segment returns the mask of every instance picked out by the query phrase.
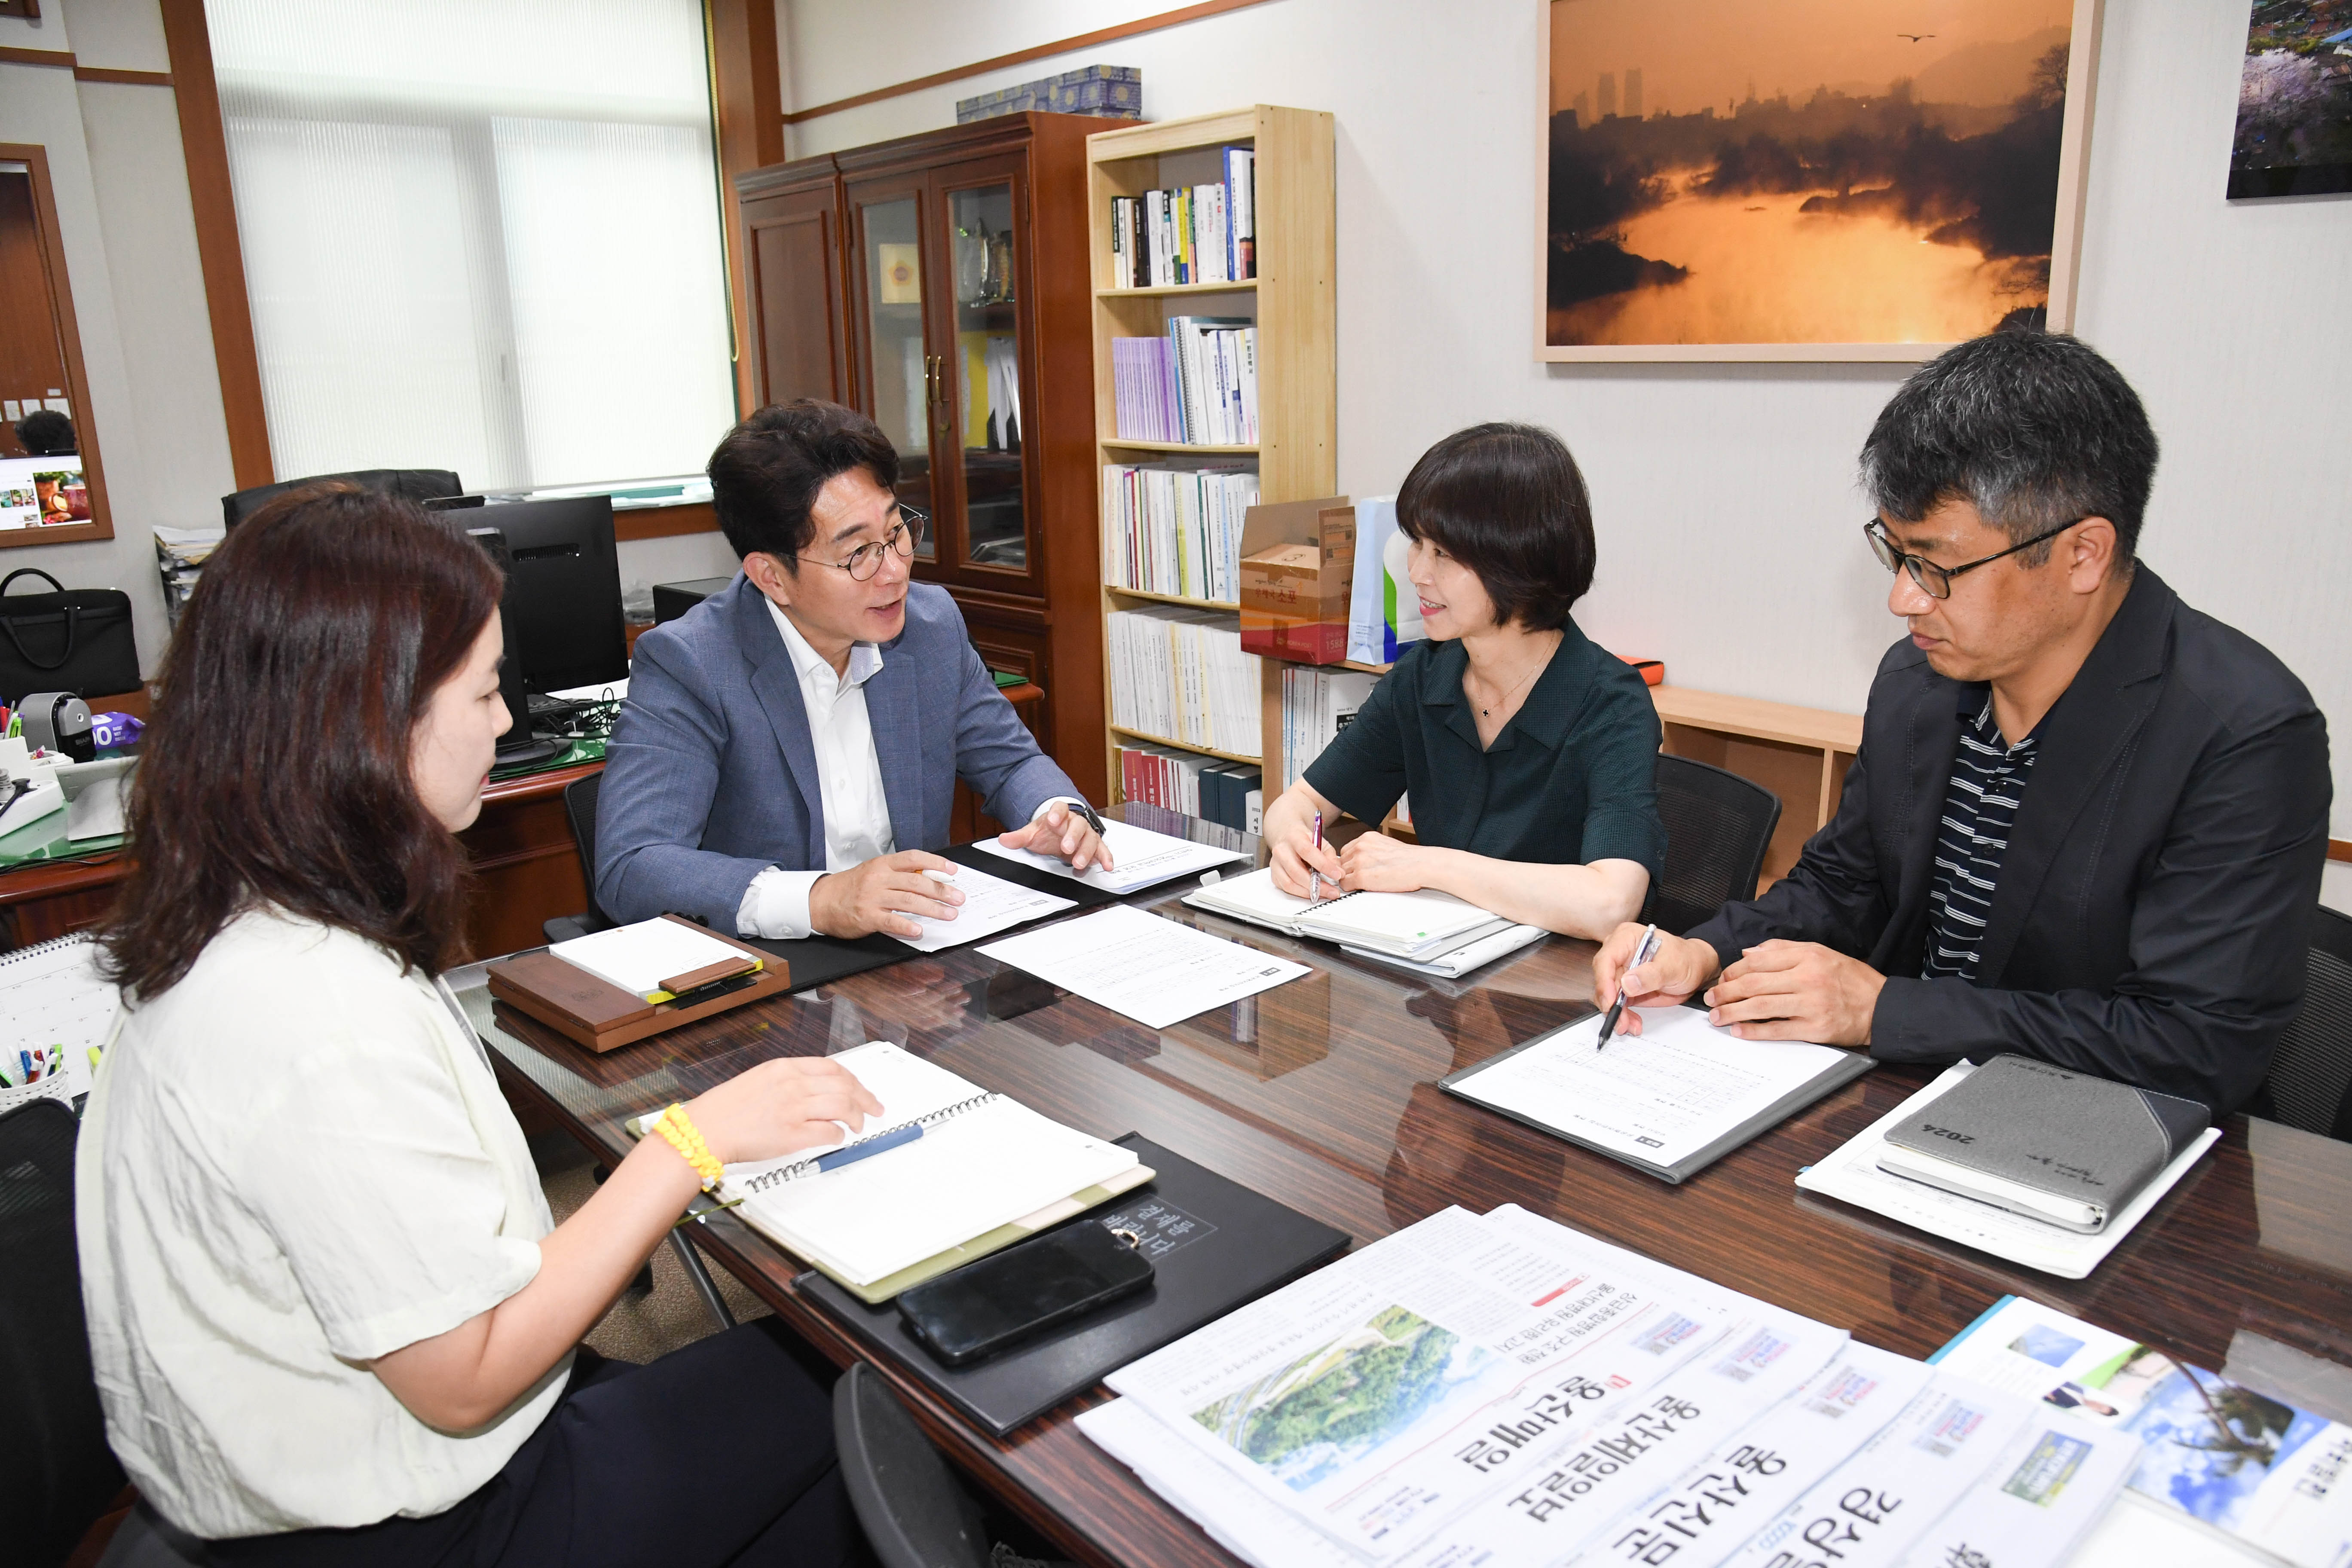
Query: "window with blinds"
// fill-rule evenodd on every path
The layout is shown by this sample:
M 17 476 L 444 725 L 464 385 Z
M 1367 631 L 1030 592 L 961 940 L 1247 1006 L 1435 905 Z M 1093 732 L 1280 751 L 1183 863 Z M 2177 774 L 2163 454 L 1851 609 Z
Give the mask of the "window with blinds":
M 704 16 L 693 0 L 205 0 L 275 466 L 283 477 L 387 467 L 454 468 L 472 489 L 526 489 L 697 473 L 735 416 Z

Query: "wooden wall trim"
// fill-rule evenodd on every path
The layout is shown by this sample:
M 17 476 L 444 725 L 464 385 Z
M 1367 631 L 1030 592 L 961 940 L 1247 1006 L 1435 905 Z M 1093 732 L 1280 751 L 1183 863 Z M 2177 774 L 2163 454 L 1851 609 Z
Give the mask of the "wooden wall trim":
M 203 0 L 160 0 L 171 67 L 235 479 L 239 489 L 268 484 L 275 480 L 248 294 Z
M 69 51 L 37 49 L 0 46 L 0 63 L 7 63 L 71 69 L 75 65 L 75 56 Z
M 2327 858 L 2332 861 L 2352 863 L 2352 840 L 2341 839 L 2329 840 Z
M 784 114 L 782 123 L 790 125 L 1022 63 L 1119 40 L 1262 4 L 1265 0 L 1204 0 L 1196 4 L 982 60 Z
M 169 88 L 174 85 L 172 73 L 110 68 L 87 67 L 77 64 L 72 68 L 76 80 L 133 85 L 156 86 Z
M 615 538 L 622 541 L 670 537 L 718 530 L 713 506 L 708 501 L 693 501 L 675 505 L 619 510 L 614 512 Z
M 739 414 L 757 406 L 754 358 L 747 350 L 746 338 L 752 319 L 746 261 L 740 252 L 742 226 L 736 175 L 782 163 L 785 153 L 774 0 L 705 0 L 720 207 L 722 255 L 727 271 L 730 316 L 730 352 Z

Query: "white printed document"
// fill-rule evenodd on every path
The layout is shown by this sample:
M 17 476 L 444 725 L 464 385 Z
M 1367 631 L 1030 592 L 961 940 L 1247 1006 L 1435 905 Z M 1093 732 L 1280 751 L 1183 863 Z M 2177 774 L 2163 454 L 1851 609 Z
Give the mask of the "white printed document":
M 1643 1033 L 1597 1045 L 1601 1018 L 1593 1016 L 1440 1080 L 1447 1091 L 1676 1183 L 1869 1068 L 1869 1058 L 1859 1053 L 1802 1042 L 1739 1040 L 1693 1008 L 1669 1006 L 1639 1009 Z
M 917 939 L 895 935 L 894 939 L 921 952 L 931 952 L 977 941 L 1003 931 L 1075 907 L 1076 901 L 1037 891 L 967 867 L 959 866 L 953 877 L 942 883 L 963 892 L 966 900 L 950 921 L 911 915 L 923 932 Z
M 683 976 L 713 964 L 745 958 L 743 951 L 695 926 L 662 916 L 551 944 L 550 953 L 617 987 L 649 1001 L 667 1000 L 663 979 Z
M 1087 916 L 997 942 L 978 951 L 1153 1028 L 1164 1028 L 1204 1011 L 1272 988 L 1310 973 L 1307 967 L 1129 907 L 1113 906 Z
M 1055 875 L 1067 877 L 1101 890 L 1122 896 L 1183 875 L 1244 858 L 1240 852 L 1169 836 L 1118 821 L 1106 821 L 1103 840 L 1113 857 L 1114 868 L 1107 871 L 1097 864 L 1080 874 L 1056 856 L 1004 847 L 993 835 L 978 840 L 972 847 Z
M 1890 1173 L 1877 1165 L 1886 1131 L 1964 1080 L 1976 1068 L 1962 1061 L 1794 1179 L 1801 1189 L 1824 1194 L 1990 1254 L 2061 1278 L 2080 1279 L 2089 1275 L 2221 1136 L 2221 1129 L 2210 1127 L 2097 1233 L 2079 1233 L 1989 1203 Z

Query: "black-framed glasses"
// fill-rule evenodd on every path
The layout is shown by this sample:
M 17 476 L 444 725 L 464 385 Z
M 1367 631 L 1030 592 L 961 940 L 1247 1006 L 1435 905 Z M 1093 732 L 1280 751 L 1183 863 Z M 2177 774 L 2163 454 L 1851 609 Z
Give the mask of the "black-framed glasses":
M 1863 529 L 1876 557 L 1890 573 L 1906 569 L 1916 584 L 1930 596 L 1940 600 L 1949 598 L 1952 578 L 2048 541 L 2087 519 L 2078 518 L 1995 553 L 1948 568 L 1897 548 L 1880 520 L 1874 517 Z
M 893 552 L 905 560 L 915 556 L 929 520 L 927 513 L 902 504 L 896 509 L 898 520 L 881 539 L 860 546 L 843 561 L 825 561 L 803 554 L 797 559 L 845 570 L 855 582 L 869 581 L 879 573 L 886 552 Z

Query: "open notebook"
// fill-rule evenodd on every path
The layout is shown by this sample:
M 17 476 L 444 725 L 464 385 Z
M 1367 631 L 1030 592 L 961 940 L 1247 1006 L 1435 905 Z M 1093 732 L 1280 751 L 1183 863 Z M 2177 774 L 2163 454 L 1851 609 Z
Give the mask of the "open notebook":
M 1138 1184 L 1150 1176 L 1129 1149 L 1062 1125 L 1003 1095 L 992 1093 L 888 1042 L 871 1042 L 835 1057 L 882 1101 L 884 1110 L 847 1141 L 796 1152 L 782 1159 L 729 1165 L 717 1196 L 763 1234 L 852 1289 L 877 1300 Z M 911 1124 L 923 1128 L 916 1140 L 829 1171 L 817 1169 L 819 1156 L 898 1132 Z
M 1480 963 L 1542 937 L 1542 928 L 1518 925 L 1443 891 L 1342 893 L 1316 901 L 1286 894 L 1275 886 L 1271 868 L 1262 869 L 1205 885 L 1183 899 L 1186 905 L 1299 936 L 1330 941 L 1362 955 L 1434 968 L 1441 956 L 1475 950 Z

